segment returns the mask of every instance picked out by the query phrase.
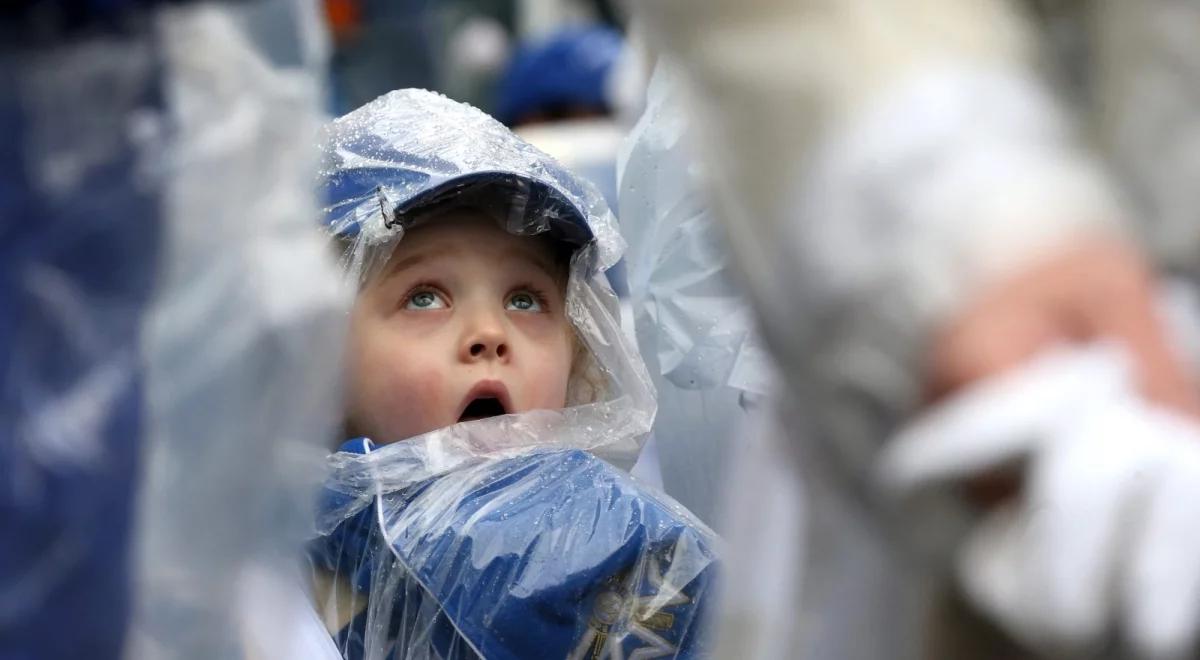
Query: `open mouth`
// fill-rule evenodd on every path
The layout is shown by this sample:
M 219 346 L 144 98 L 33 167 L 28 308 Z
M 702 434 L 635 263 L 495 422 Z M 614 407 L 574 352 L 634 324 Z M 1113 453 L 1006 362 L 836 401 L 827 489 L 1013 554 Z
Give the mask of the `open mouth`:
M 503 415 L 507 413 L 503 404 L 498 398 L 485 397 L 476 399 L 470 402 L 464 410 L 459 421 L 467 421 Z
M 476 384 L 464 400 L 459 422 L 470 421 L 504 415 L 512 411 L 507 388 L 501 383 L 497 381 L 483 381 Z

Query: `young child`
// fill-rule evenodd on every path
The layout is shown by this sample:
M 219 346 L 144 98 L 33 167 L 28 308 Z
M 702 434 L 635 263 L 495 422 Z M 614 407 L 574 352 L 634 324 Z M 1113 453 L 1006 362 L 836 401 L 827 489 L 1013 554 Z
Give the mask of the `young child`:
M 616 262 L 623 247 L 611 214 L 595 190 L 476 109 L 418 89 L 391 93 L 330 124 L 325 135 L 328 225 L 344 250 L 346 268 L 359 290 L 351 315 L 345 431 L 350 440 L 333 457 L 312 550 L 318 607 L 345 658 L 689 658 L 701 656 L 700 612 L 713 576 L 713 534 L 671 499 L 648 491 L 615 466 L 630 467 L 654 416 L 654 396 L 641 360 L 622 334 L 604 270 Z

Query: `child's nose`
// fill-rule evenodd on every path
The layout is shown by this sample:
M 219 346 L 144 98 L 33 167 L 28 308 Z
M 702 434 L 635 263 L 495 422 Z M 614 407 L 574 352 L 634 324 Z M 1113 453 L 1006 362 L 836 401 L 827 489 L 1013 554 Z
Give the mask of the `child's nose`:
M 473 362 L 492 359 L 507 360 L 510 352 L 505 331 L 501 325 L 493 321 L 481 324 L 469 331 L 462 344 L 460 351 L 460 357 L 465 362 Z

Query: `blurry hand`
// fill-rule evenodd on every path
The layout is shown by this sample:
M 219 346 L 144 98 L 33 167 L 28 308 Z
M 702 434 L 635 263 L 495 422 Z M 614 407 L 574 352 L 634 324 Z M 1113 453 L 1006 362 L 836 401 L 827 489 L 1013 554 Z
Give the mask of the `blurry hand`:
M 1103 340 L 1117 341 L 1132 356 L 1135 381 L 1140 392 L 1149 400 L 1185 414 L 1200 417 L 1200 397 L 1196 385 L 1174 353 L 1156 311 L 1156 293 L 1153 274 L 1139 254 L 1129 246 L 1111 239 L 1096 238 L 1080 243 L 1034 265 L 983 292 L 943 328 L 932 341 L 928 365 L 930 399 L 937 400 L 968 385 L 1012 369 L 1053 345 L 1091 343 Z
M 933 338 L 928 363 L 928 395 L 933 403 L 964 388 L 1017 367 L 1052 346 L 1110 340 L 1121 343 L 1132 358 L 1135 382 L 1143 397 L 1175 411 L 1200 418 L 1200 397 L 1195 383 L 1171 348 L 1156 310 L 1156 292 L 1152 270 L 1132 247 L 1112 239 L 1092 238 L 1049 257 L 983 292 L 954 318 Z M 1016 493 L 1022 476 L 1010 470 L 996 470 L 980 474 L 964 482 L 966 495 L 974 502 L 988 508 Z
M 1200 611 L 1200 489 L 1200 402 L 1195 383 L 1174 351 L 1158 311 L 1158 292 L 1151 269 L 1132 247 L 1098 237 L 1061 251 L 984 291 L 942 328 L 931 343 L 927 376 L 931 408 L 889 444 L 881 462 L 883 481 L 899 495 L 933 483 L 965 485 L 968 498 L 986 510 L 959 551 L 956 572 L 969 600 L 1015 637 L 1044 650 L 1086 648 L 1105 639 L 1114 625 L 1129 646 L 1148 658 L 1172 658 L 1196 641 Z
M 1044 352 L 1009 372 L 963 389 L 911 422 L 884 448 L 879 465 L 878 480 L 893 496 L 905 499 L 932 486 L 956 483 L 1002 465 L 1021 464 L 1023 480 L 1019 496 L 995 503 L 970 527 L 956 553 L 955 573 L 967 600 L 1014 638 L 1050 657 L 1092 657 L 1098 649 L 1117 640 L 1137 657 L 1157 660 L 1187 657 L 1200 632 L 1200 488 L 1200 423 L 1149 402 L 1134 388 L 1132 356 L 1119 345 L 1101 343 L 1086 347 L 1058 347 Z

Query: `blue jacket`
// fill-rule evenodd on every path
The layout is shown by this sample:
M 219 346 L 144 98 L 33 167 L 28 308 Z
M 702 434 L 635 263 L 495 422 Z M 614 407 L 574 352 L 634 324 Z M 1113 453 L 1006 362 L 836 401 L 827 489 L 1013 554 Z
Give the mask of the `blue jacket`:
M 538 451 L 508 459 L 482 463 L 465 471 L 449 473 L 382 497 L 311 546 L 314 563 L 348 580 L 356 591 L 368 598 L 384 591 L 393 601 L 389 644 L 428 643 L 443 657 L 484 657 L 492 660 L 537 658 L 608 657 L 619 644 L 625 658 L 640 648 L 651 657 L 692 658 L 703 657 L 702 611 L 713 584 L 715 568 L 711 534 L 679 507 L 646 491 L 628 475 L 581 450 Z M 366 617 L 364 613 L 337 636 L 347 659 L 363 659 Z M 342 450 L 362 452 L 368 440 L 349 442 Z M 343 496 L 327 490 L 328 506 Z M 386 589 L 389 577 L 397 587 Z

